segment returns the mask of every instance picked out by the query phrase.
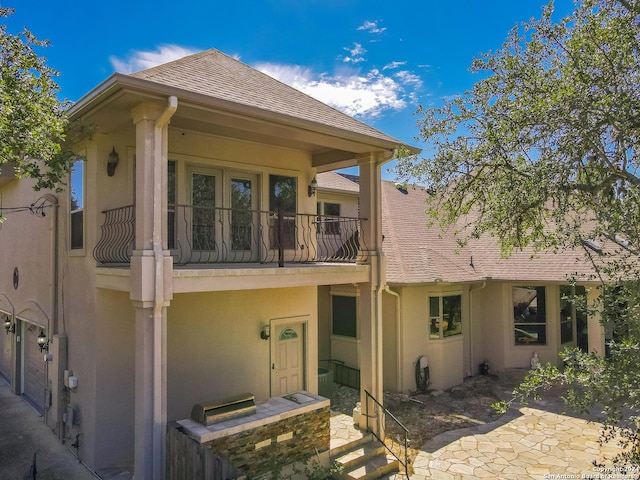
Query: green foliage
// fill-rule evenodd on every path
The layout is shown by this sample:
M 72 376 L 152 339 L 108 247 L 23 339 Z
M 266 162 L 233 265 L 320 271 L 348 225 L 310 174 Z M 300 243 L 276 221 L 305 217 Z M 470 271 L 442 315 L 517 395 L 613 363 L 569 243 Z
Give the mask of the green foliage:
M 54 79 L 57 75 L 56 71 L 46 65 L 46 59 L 38 55 L 37 49 L 48 46 L 49 42 L 39 40 L 26 28 L 20 33 L 15 35 L 8 33 L 6 24 L 1 24 L 0 29 L 0 164 L 9 163 L 15 165 L 18 177 L 29 177 L 36 180 L 35 189 L 54 188 L 61 183 L 69 168 L 72 153 L 63 150 L 61 145 L 65 138 L 68 102 L 59 102 L 56 96 L 59 88 Z M 12 9 L 0 7 L 0 19 L 4 19 L 13 13 Z
M 515 392 L 517 400 L 538 396 L 555 383 L 570 386 L 564 398 L 568 405 L 579 411 L 599 409 L 607 416 L 602 440 L 612 440 L 618 434 L 630 449 L 624 460 L 638 464 L 638 415 L 640 400 L 640 229 L 640 0 L 577 0 L 575 10 L 570 16 L 556 21 L 551 3 L 543 11 L 541 17 L 514 27 L 501 48 L 475 59 L 470 69 L 481 77 L 472 89 L 445 102 L 438 108 L 420 107 L 421 122 L 420 135 L 427 144 L 427 160 L 406 156 L 400 158 L 396 172 L 400 180 L 421 181 L 434 193 L 428 212 L 443 225 L 457 225 L 462 243 L 483 235 L 492 235 L 500 242 L 504 255 L 526 246 L 541 250 L 582 249 L 593 265 L 594 276 L 575 280 L 600 280 L 602 296 L 587 308 L 600 311 L 607 333 L 608 357 L 588 355 L 576 350 L 563 352 L 564 371 L 548 365 L 534 371 Z M 586 248 L 587 241 L 595 241 L 603 249 Z M 510 402 L 496 404 L 496 410 L 505 411 Z
M 580 3 L 572 16 L 554 24 L 552 4 L 545 8 L 542 18 L 514 28 L 501 49 L 484 55 L 473 62 L 471 70 L 483 76 L 470 91 L 444 102 L 441 108 L 419 108 L 422 117 L 420 135 L 428 145 L 429 159 L 417 162 L 411 156 L 400 160 L 396 173 L 402 179 L 418 179 L 441 193 L 431 211 L 444 223 L 450 223 L 471 212 L 475 214 L 471 237 L 489 232 L 501 240 L 505 253 L 526 245 L 551 248 L 577 244 L 583 239 L 617 234 L 629 240 L 638 236 L 633 222 L 626 222 L 627 217 L 640 218 L 640 179 L 638 175 L 638 149 L 640 145 L 640 32 L 638 16 L 617 2 L 588 0 Z M 593 232 L 584 232 L 585 225 L 592 225 Z M 638 8 L 639 0 L 632 0 L 632 7 Z

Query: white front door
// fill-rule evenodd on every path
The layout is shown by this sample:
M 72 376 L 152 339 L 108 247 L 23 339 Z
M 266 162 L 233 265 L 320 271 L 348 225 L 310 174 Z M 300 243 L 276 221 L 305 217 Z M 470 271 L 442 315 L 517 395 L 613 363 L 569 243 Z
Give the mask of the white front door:
M 272 343 L 271 347 L 271 396 L 280 396 L 296 392 L 304 389 L 304 328 L 302 323 L 295 323 L 293 324 L 283 324 L 274 327 L 271 338 Z

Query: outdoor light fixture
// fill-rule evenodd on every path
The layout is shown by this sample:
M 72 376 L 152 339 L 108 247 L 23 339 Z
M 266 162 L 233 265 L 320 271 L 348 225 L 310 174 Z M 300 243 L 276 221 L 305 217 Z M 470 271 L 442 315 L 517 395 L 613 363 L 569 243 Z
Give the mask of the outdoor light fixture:
M 260 335 L 261 339 L 266 340 L 268 340 L 270 337 L 270 326 L 268 325 L 264 325 L 262 328 Z
M 119 156 L 115 150 L 115 147 L 113 147 L 112 151 L 109 155 L 107 165 L 107 172 L 110 177 L 114 175 L 115 171 L 116 168 L 119 162 Z
M 308 196 L 311 197 L 315 195 L 318 184 L 316 178 L 314 177 L 308 187 Z
M 15 333 L 15 325 L 11 320 L 9 316 L 5 316 L 4 325 L 5 331 L 6 329 L 6 334 L 13 333 Z
M 49 342 L 46 336 L 43 331 L 41 331 L 37 338 L 37 342 L 41 352 L 49 349 Z

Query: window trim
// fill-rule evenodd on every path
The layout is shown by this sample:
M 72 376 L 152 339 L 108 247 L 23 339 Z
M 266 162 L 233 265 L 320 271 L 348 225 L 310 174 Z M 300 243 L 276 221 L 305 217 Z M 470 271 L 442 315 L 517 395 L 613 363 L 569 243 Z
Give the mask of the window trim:
M 322 235 L 327 236 L 340 237 L 342 230 L 340 220 L 342 209 L 342 202 L 319 200 L 317 210 L 322 229 L 318 232 Z M 336 215 L 327 213 L 326 210 L 328 205 L 334 206 L 338 206 L 338 214 Z
M 342 339 L 349 339 L 357 342 L 360 338 L 359 306 L 359 297 L 356 293 L 352 294 L 344 292 L 330 292 L 331 304 L 330 312 L 331 326 L 331 337 L 338 337 Z M 355 328 L 356 332 L 355 336 L 342 335 L 338 333 L 334 333 L 334 320 L 333 303 L 334 297 L 349 297 L 355 299 Z
M 428 327 L 428 341 L 440 341 L 449 340 L 463 336 L 462 327 L 463 320 L 462 311 L 462 292 L 456 291 L 454 292 L 447 292 L 429 293 L 427 297 Z M 460 332 L 444 336 L 444 297 L 460 297 Z M 431 314 L 431 298 L 438 298 L 438 305 L 439 312 L 437 316 Z M 438 338 L 432 337 L 431 326 L 432 320 L 437 320 L 439 327 Z
M 513 345 L 516 347 L 525 347 L 527 346 L 540 348 L 540 347 L 549 347 L 549 341 L 548 337 L 549 331 L 549 315 L 547 306 L 549 297 L 548 293 L 548 289 L 546 285 L 537 285 L 511 285 L 511 323 L 512 327 L 511 329 Z M 539 294 L 539 289 L 543 289 L 544 295 L 544 322 L 539 321 L 535 322 L 528 321 L 526 322 L 516 322 L 515 306 L 514 301 L 514 288 L 527 289 L 536 289 L 536 298 Z M 518 343 L 515 335 L 519 325 L 522 326 L 544 326 L 544 343 L 530 342 L 522 342 Z M 539 313 L 537 303 L 536 304 L 536 316 L 539 317 Z M 521 329 L 520 330 L 526 333 L 531 333 Z
M 86 158 L 82 156 L 78 156 L 77 159 L 72 162 L 72 166 L 69 172 L 68 206 L 69 222 L 68 230 L 69 234 L 68 247 L 69 254 L 73 256 L 82 256 L 86 255 L 86 170 Z M 79 162 L 82 162 L 82 175 L 81 184 L 82 208 L 72 210 L 72 198 L 73 188 L 72 184 L 73 166 Z M 82 212 L 82 246 L 78 247 L 73 247 L 73 213 Z
M 564 345 L 572 343 L 579 347 L 581 334 L 578 330 L 578 316 L 584 316 L 585 326 L 588 322 L 588 316 L 586 311 L 581 311 L 576 305 L 576 304 L 562 298 L 566 295 L 576 297 L 583 296 L 586 302 L 587 292 L 585 286 L 581 285 L 575 285 L 567 284 L 565 285 L 560 285 L 559 290 L 560 312 L 559 325 L 560 329 L 559 334 L 559 341 L 561 345 Z M 572 338 L 566 341 L 562 342 L 563 324 L 570 324 L 572 334 Z M 569 316 L 566 316 L 566 320 L 563 320 L 563 311 L 566 307 L 570 308 Z M 563 289 L 568 290 L 568 292 L 563 293 Z

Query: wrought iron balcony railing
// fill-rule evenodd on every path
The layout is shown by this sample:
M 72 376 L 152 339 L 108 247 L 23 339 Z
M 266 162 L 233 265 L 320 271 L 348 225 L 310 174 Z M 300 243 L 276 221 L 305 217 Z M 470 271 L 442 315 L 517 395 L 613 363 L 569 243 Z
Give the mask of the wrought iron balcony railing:
M 175 205 L 169 207 L 167 215 L 169 248 L 176 264 L 263 263 L 283 263 L 334 262 L 354 263 L 367 261 L 367 250 L 360 235 L 361 219 L 345 217 L 265 211 Z M 94 258 L 101 264 L 126 264 L 130 262 L 135 238 L 135 205 L 103 211 L 105 221 L 101 227 L 101 236 L 94 250 Z

